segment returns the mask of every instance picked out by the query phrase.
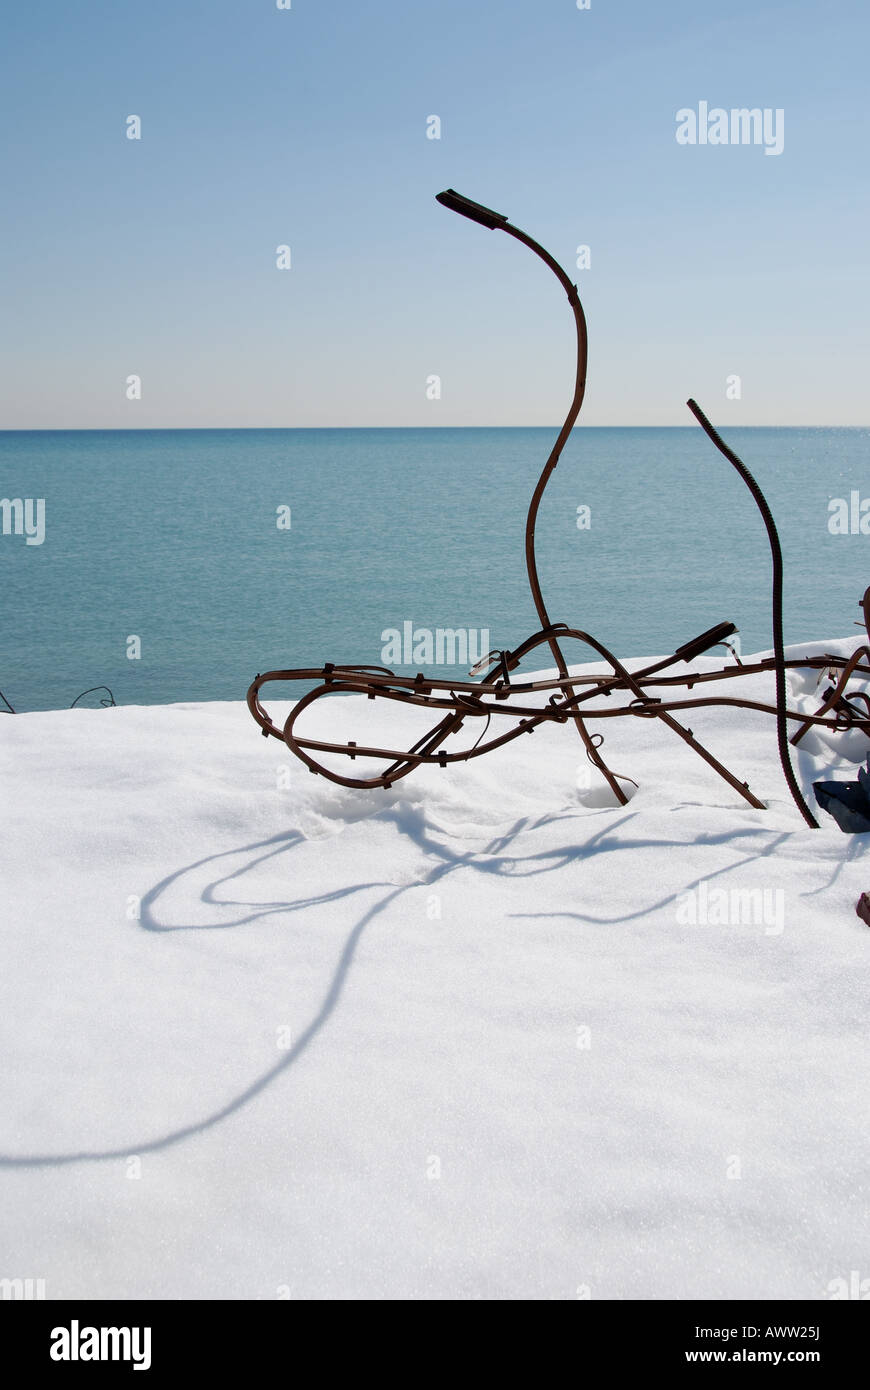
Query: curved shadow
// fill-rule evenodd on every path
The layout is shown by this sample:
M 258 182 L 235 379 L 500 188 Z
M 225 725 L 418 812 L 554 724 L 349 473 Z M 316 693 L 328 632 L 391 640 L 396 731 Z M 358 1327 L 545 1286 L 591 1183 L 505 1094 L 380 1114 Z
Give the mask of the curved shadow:
M 626 912 L 614 917 L 600 916 L 574 911 L 551 910 L 546 913 L 510 913 L 513 918 L 532 919 L 544 917 L 557 917 L 578 920 L 600 925 L 609 925 L 639 919 L 676 901 L 681 894 L 692 891 L 702 883 L 727 873 L 743 864 L 769 855 L 792 832 L 782 832 L 756 853 L 748 853 L 733 862 L 690 881 L 675 893 L 667 894 L 659 900 L 633 912 Z M 713 835 L 700 837 L 693 843 L 700 845 L 722 843 L 732 836 Z M 661 844 L 663 848 L 674 842 L 625 841 L 619 847 L 648 847 L 653 844 Z M 743 833 L 772 834 L 762 830 Z
M 164 1150 L 215 1127 L 250 1103 L 300 1058 L 331 1018 L 340 998 L 359 943 L 367 926 L 408 890 L 432 885 L 462 866 L 503 877 L 528 877 L 557 870 L 570 862 L 586 859 L 595 853 L 642 847 L 686 846 L 682 840 L 608 839 L 639 813 L 631 811 L 612 822 L 613 807 L 592 813 L 570 811 L 520 819 L 480 850 L 457 851 L 439 841 L 420 810 L 406 804 L 379 811 L 376 817 L 394 821 L 398 831 L 440 862 L 414 884 L 396 885 L 380 881 L 346 887 L 312 897 L 261 904 L 215 898 L 218 889 L 267 860 L 307 842 L 298 831 L 286 832 L 237 849 L 209 855 L 166 876 L 143 896 L 140 924 L 145 931 L 212 930 L 248 923 L 279 912 L 294 912 L 380 887 L 389 890 L 364 912 L 347 937 L 319 1008 L 292 1048 L 218 1109 L 197 1120 L 175 1128 L 158 1137 L 103 1150 L 94 1149 L 52 1154 L 0 1154 L 0 1168 L 59 1167 L 82 1162 L 104 1162 Z M 254 854 L 244 865 L 209 882 L 198 897 L 203 902 L 250 909 L 230 923 L 167 923 L 158 921 L 154 909 L 159 898 L 172 886 L 209 863 L 241 854 Z M 580 844 L 517 856 L 504 853 L 522 832 L 532 832 L 555 822 L 581 820 L 587 827 L 591 816 L 607 816 L 607 822 Z M 700 837 L 700 845 L 723 844 L 737 837 L 732 830 Z M 786 835 L 785 831 L 756 853 L 749 852 L 727 868 L 768 853 Z M 585 918 L 605 924 L 643 916 L 647 909 L 613 918 Z M 742 828 L 737 835 L 772 835 L 761 827 Z M 661 901 L 668 902 L 699 882 L 700 878 Z M 536 916 L 544 914 L 512 914 L 516 916 Z M 557 914 L 581 917 L 579 913 Z
M 808 890 L 800 895 L 806 897 L 813 896 L 832 887 L 839 877 L 845 865 L 863 856 L 870 847 L 870 833 L 851 834 L 844 853 L 836 862 L 832 873 L 829 879 L 817 889 Z
M 158 932 L 220 930 L 247 924 L 274 913 L 298 911 L 306 907 L 335 901 L 369 888 L 385 886 L 383 880 L 355 885 L 311 897 L 272 903 L 253 904 L 239 900 L 217 898 L 216 894 L 221 886 L 253 870 L 269 859 L 306 842 L 299 831 L 282 832 L 267 840 L 207 856 L 170 874 L 151 888 L 141 899 L 139 924 L 145 931 Z M 229 921 L 206 923 L 160 923 L 155 916 L 154 907 L 159 897 L 178 881 L 209 863 L 260 849 L 266 850 L 240 868 L 218 877 L 200 893 L 200 901 L 216 906 L 250 908 L 249 913 Z

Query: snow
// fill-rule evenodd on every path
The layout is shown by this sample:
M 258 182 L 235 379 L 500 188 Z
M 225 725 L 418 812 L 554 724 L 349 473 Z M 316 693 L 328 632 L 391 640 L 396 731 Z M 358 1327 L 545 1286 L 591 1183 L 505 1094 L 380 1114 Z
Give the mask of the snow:
M 262 739 L 243 702 L 35 713 L 2 719 L 0 757 L 4 787 L 0 1015 L 6 1063 L 0 1082 L 0 1276 L 45 1278 L 48 1298 L 825 1298 L 831 1280 L 868 1269 L 866 977 L 870 938 L 853 905 L 869 884 L 866 836 L 846 836 L 820 811 L 821 830 L 805 828 L 779 771 L 773 718 L 731 709 L 694 710 L 688 724 L 769 806 L 756 812 L 666 728 L 635 719 L 598 722 L 608 762 L 640 784 L 627 807 L 612 806 L 570 726 L 547 727 L 471 764 L 417 771 L 390 790 L 352 791 L 313 776 L 276 741 Z M 353 696 L 314 705 L 304 731 L 362 739 L 386 719 L 397 740 L 417 712 Z M 863 734 L 809 734 L 794 761 L 806 793 L 818 777 L 853 777 L 868 748 Z M 817 708 L 816 672 L 791 677 L 794 705 Z M 853 651 L 858 638 L 792 647 L 790 654 Z M 733 895 L 759 890 L 766 915 L 753 921 Z M 756 697 L 773 699 L 772 675 L 746 680 Z

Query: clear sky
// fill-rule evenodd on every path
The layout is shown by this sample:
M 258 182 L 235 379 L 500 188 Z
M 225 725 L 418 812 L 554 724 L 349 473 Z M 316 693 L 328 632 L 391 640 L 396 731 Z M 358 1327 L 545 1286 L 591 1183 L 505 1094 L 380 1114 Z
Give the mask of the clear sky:
M 870 7 L 863 1 L 592 0 L 588 11 L 568 0 L 296 0 L 284 11 L 272 0 L 84 0 L 3 7 L 2 428 L 558 424 L 566 411 L 573 379 L 571 312 L 553 277 L 520 245 L 441 209 L 433 194 L 450 185 L 504 213 L 544 243 L 578 280 L 590 327 L 589 389 L 582 419 L 589 424 L 691 424 L 684 400 L 693 393 L 716 421 L 738 424 L 867 424 Z M 676 112 L 700 104 L 784 111 L 781 154 L 753 145 L 678 144 Z M 292 269 L 276 268 L 276 247 L 290 245 Z M 141 376 L 142 400 L 126 399 L 129 375 Z M 427 377 L 441 377 L 441 400 L 426 399 Z M 141 117 L 141 140 L 127 139 L 127 116 Z M 590 269 L 576 270 L 576 247 L 590 246 Z M 741 399 L 726 399 L 726 378 L 740 376 Z M 428 117 L 440 117 L 441 139 L 426 138 Z

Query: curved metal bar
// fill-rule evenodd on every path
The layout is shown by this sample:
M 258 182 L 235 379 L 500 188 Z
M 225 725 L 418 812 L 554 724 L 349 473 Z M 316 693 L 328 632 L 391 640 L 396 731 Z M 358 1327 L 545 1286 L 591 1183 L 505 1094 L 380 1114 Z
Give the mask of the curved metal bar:
M 764 809 L 762 803 L 672 717 L 672 712 L 727 706 L 776 715 L 778 707 L 761 701 L 721 695 L 663 700 L 648 695 L 643 687 L 644 672 L 630 673 L 615 660 L 615 675 L 598 677 L 594 687 L 577 691 L 570 698 L 540 706 L 517 704 L 514 697 L 524 692 L 539 693 L 562 689 L 559 681 L 550 679 L 506 687 L 503 681 L 484 685 L 396 677 L 386 672 L 366 673 L 364 668 L 336 667 L 322 670 L 278 671 L 257 677 L 249 692 L 249 704 L 264 733 L 281 739 L 313 772 L 350 788 L 389 787 L 422 764 L 446 766 L 479 757 L 546 723 L 566 723 L 579 704 L 618 691 L 636 696 L 630 703 L 584 709 L 584 719 L 643 718 L 663 720 L 756 809 Z M 296 735 L 296 720 L 317 700 L 334 693 L 357 694 L 444 712 L 445 716 L 406 752 L 352 742 L 340 743 Z M 257 691 L 268 680 L 310 679 L 319 675 L 326 680 L 295 703 L 281 731 L 260 706 Z M 466 717 L 490 719 L 494 715 L 517 720 L 515 727 L 485 742 L 481 736 L 472 748 L 448 752 L 441 747 L 452 732 L 458 732 Z M 311 754 L 328 754 L 390 762 L 385 772 L 367 777 L 346 777 L 321 763 Z M 786 709 L 786 719 L 836 731 L 840 726 L 838 718 L 826 718 L 822 711 L 812 715 Z M 681 681 L 693 685 L 698 678 L 725 676 L 724 672 L 691 673 Z M 852 727 L 860 727 L 870 738 L 870 711 L 867 718 L 853 718 Z M 855 668 L 852 659 L 827 658 L 824 664 Z M 819 665 L 820 658 L 808 658 L 802 663 L 793 659 L 788 666 Z M 587 641 L 589 635 L 568 628 L 563 635 Z M 592 638 L 589 642 L 607 660 L 612 654 Z M 569 677 L 569 685 L 581 685 L 589 677 Z M 536 645 L 546 641 L 546 634 L 540 633 Z M 661 663 L 655 663 L 647 671 L 659 670 Z
M 724 441 L 694 400 L 690 399 L 686 404 L 716 447 L 733 466 L 747 485 L 763 518 L 768 536 L 773 564 L 772 621 L 776 679 L 777 737 L 781 766 L 793 799 L 809 828 L 819 828 L 797 782 L 791 761 L 785 711 L 787 698 L 782 617 L 783 579 L 783 565 L 781 548 L 777 530 L 768 504 L 757 482 L 738 456 Z
M 865 656 L 870 660 L 870 650 L 865 646 L 858 648 L 844 668 L 835 686 L 824 700 L 817 713 L 825 714 L 839 702 L 847 684 L 860 662 L 860 657 Z M 812 726 L 810 722 L 806 721 L 791 739 L 792 745 L 796 747 Z
M 343 744 L 297 735 L 294 727 L 297 719 L 316 701 L 337 691 L 331 683 L 311 691 L 296 704 L 287 719 L 283 732 L 271 729 L 311 770 L 338 784 L 357 789 L 388 787 L 421 765 L 446 766 L 471 760 L 492 751 L 548 722 L 565 722 L 564 713 L 551 707 L 512 707 L 501 704 L 484 705 L 464 712 L 480 717 L 494 714 L 519 720 L 515 727 L 485 742 L 480 741 L 468 749 L 436 751 L 446 738 L 445 721 L 427 734 L 408 752 L 366 744 L 348 743 Z M 665 702 L 646 700 L 616 707 L 588 709 L 587 719 L 635 717 L 654 719 L 665 717 L 672 711 L 727 706 L 775 715 L 777 707 L 760 701 L 730 697 L 699 697 Z M 308 754 L 316 753 L 392 762 L 388 772 L 365 778 L 344 777 Z M 695 750 L 757 809 L 764 809 L 762 803 L 688 735 Z M 376 691 L 377 697 L 405 704 L 428 706 L 428 700 L 383 686 Z M 820 714 L 806 716 L 797 711 L 787 710 L 787 718 L 797 721 L 808 718 L 812 724 L 836 731 L 839 723 Z M 373 693 L 362 684 L 341 682 L 340 693 Z M 869 717 L 854 723 L 870 734 Z M 454 706 L 444 700 L 439 706 L 451 710 Z
M 552 625 L 543 597 L 538 573 L 535 549 L 535 529 L 541 499 L 581 409 L 585 393 L 588 352 L 587 324 L 577 288 L 557 261 L 537 241 L 505 219 L 499 222 L 494 229 L 502 231 L 529 248 L 548 266 L 565 290 L 574 315 L 577 343 L 575 386 L 571 405 L 555 443 L 543 468 L 529 505 L 525 534 L 525 551 L 528 579 L 537 614 L 543 628 Z M 584 743 L 588 757 L 604 776 L 620 804 L 627 804 L 628 799 L 614 774 L 605 762 L 580 717 L 576 715 L 574 723 Z M 556 636 L 547 639 L 560 676 L 568 677 L 568 668 Z
M 491 230 L 500 230 L 527 246 L 546 264 L 566 291 L 575 321 L 577 348 L 575 386 L 571 405 L 532 494 L 526 518 L 525 553 L 528 580 L 541 628 L 512 651 L 491 652 L 470 673 L 480 681 L 398 676 L 383 667 L 351 664 L 269 671 L 255 678 L 247 693 L 248 706 L 263 735 L 278 738 L 314 773 L 352 788 L 388 788 L 420 766 L 466 763 L 548 723 L 574 723 L 592 763 L 601 771 L 620 803 L 628 801 L 616 775 L 608 768 L 585 724 L 589 720 L 634 717 L 665 723 L 757 810 L 765 805 L 674 718 L 676 712 L 727 705 L 776 717 L 780 759 L 789 789 L 808 826 L 817 827 L 797 783 L 789 757 L 787 723 L 799 723 L 796 743 L 810 726 L 834 730 L 843 728 L 843 706 L 858 699 L 869 707 L 866 719 L 854 703 L 848 708 L 848 725 L 870 734 L 870 699 L 865 692 L 845 692 L 851 676 L 870 676 L 870 647 L 860 647 L 847 658 L 831 654 L 785 659 L 782 630 L 782 553 L 774 521 L 761 489 L 737 455 L 725 444 L 693 399 L 687 403 L 704 430 L 745 481 L 766 524 L 773 563 L 773 658 L 707 671 L 661 674 L 678 663 L 688 665 L 737 630 L 729 622 L 720 623 L 666 656 L 631 672 L 604 644 L 582 630 L 551 621 L 542 594 L 535 551 L 535 528 L 543 494 L 579 413 L 585 393 L 588 346 L 586 323 L 576 286 L 547 250 L 503 216 L 448 189 L 437 201 Z M 314 739 L 296 733 L 297 720 L 317 701 L 333 693 L 364 695 L 430 710 L 436 721 L 407 751 Z M 776 704 L 720 694 L 661 698 L 649 693 L 648 687 L 692 688 L 697 684 L 773 672 L 776 678 Z M 787 709 L 785 671 L 800 667 L 841 672 L 832 697 L 813 715 Z M 282 727 L 277 727 L 259 699 L 266 682 L 320 682 L 295 702 Z M 611 670 L 571 676 L 562 648 L 565 639 L 579 641 L 595 650 Z M 527 655 L 546 644 L 556 661 L 557 676 L 514 682 L 511 675 Z M 317 760 L 323 754 L 387 762 L 384 772 L 366 777 L 345 777 Z M 462 728 L 466 719 L 486 721 L 471 748 L 445 748 L 448 739 Z M 514 722 L 505 732 L 486 739 L 493 714 Z M 860 602 L 870 640 L 870 587 Z M 549 695 L 547 705 L 520 703 L 523 695 Z M 589 705 L 596 697 L 623 696 L 600 707 Z

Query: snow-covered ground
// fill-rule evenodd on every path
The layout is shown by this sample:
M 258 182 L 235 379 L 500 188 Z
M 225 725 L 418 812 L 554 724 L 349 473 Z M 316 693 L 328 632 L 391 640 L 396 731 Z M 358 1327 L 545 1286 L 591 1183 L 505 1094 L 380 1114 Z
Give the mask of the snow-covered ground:
M 641 784 L 627 807 L 609 805 L 571 727 L 546 728 L 470 765 L 416 772 L 389 791 L 350 791 L 314 777 L 276 741 L 262 739 L 243 703 L 31 713 L 0 720 L 3 785 L 0 1136 L 0 1277 L 45 1278 L 47 1297 L 250 1298 L 825 1298 L 834 1279 L 870 1275 L 869 1109 L 866 1005 L 870 936 L 853 907 L 870 882 L 866 835 L 845 835 L 820 811 L 821 830 L 805 828 L 779 772 L 773 718 L 734 710 L 694 710 L 687 723 L 770 807 L 755 812 L 667 729 L 637 720 L 599 722 L 609 763 Z M 818 776 L 852 776 L 869 749 L 864 735 L 809 735 L 795 761 L 806 792 Z M 384 721 L 384 706 L 354 697 L 314 707 L 305 729 L 359 738 Z M 800 707 L 816 708 L 815 676 L 791 680 Z M 388 706 L 395 738 L 415 711 Z M 848 652 L 858 639 L 791 649 Z M 772 699 L 773 677 L 759 676 L 752 688 Z

